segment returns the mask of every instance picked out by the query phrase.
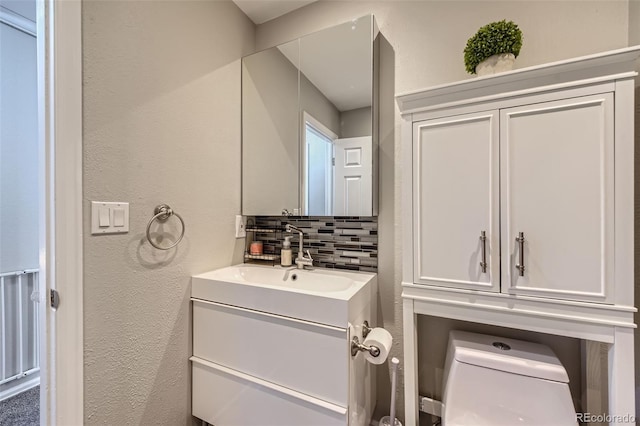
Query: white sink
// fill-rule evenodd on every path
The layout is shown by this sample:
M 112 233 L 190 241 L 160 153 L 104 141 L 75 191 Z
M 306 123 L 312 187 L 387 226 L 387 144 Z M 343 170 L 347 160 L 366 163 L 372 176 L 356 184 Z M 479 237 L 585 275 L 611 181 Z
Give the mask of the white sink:
M 377 274 L 326 269 L 302 270 L 252 264 L 240 264 L 193 276 L 191 298 L 241 307 L 344 328 L 348 326 L 350 318 L 372 302 L 377 290 Z

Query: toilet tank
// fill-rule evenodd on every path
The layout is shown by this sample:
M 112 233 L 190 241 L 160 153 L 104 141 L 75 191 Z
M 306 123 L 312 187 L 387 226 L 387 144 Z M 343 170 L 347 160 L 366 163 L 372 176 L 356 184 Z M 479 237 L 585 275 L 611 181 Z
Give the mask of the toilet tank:
M 566 371 L 551 349 L 546 346 L 529 342 L 461 331 L 452 331 L 450 335 L 445 367 L 442 425 L 447 426 L 459 426 L 570 425 L 577 425 L 575 412 L 568 385 L 569 380 Z

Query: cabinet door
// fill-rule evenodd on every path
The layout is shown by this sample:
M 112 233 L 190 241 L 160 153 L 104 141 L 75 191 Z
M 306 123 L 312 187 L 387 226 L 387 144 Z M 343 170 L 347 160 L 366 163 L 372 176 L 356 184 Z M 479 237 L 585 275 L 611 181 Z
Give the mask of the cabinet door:
M 499 262 L 498 171 L 498 111 L 488 111 L 414 123 L 414 212 L 414 282 L 424 284 L 489 291 L 499 291 Z M 486 267 L 480 266 L 485 258 Z M 480 239 L 483 231 L 486 239 Z
M 607 289 L 613 288 L 613 200 L 614 171 L 613 94 L 601 94 L 501 110 L 501 128 L 500 141 L 501 163 L 503 284 L 501 290 L 513 293 L 576 300 L 608 302 L 612 296 Z M 521 231 L 525 242 L 515 241 Z M 522 262 L 524 266 L 523 272 L 518 267 Z

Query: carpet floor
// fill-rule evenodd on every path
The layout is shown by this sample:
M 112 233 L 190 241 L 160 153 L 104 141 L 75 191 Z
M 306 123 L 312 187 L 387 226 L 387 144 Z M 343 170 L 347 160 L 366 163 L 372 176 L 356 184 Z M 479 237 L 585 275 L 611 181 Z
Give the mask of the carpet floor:
M 35 426 L 39 425 L 39 412 L 40 404 L 39 385 L 29 390 L 0 402 L 0 426 Z

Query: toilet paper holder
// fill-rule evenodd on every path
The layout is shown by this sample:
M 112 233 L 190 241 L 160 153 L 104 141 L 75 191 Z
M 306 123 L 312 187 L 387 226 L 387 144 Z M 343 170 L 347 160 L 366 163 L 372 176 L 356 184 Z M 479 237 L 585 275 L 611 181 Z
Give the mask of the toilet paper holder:
M 368 346 L 360 343 L 358 337 L 354 335 L 351 342 L 351 357 L 355 356 L 360 351 L 366 351 L 370 353 L 374 357 L 378 357 L 380 354 L 380 349 L 376 346 Z
M 361 343 L 360 342 L 357 336 L 353 336 L 351 343 L 351 356 L 355 356 L 359 351 L 367 351 L 374 357 L 378 357 L 380 353 L 380 349 L 375 346 L 368 346 Z M 362 335 L 364 340 L 371 331 L 372 329 L 369 325 L 368 321 L 365 320 L 362 326 Z

